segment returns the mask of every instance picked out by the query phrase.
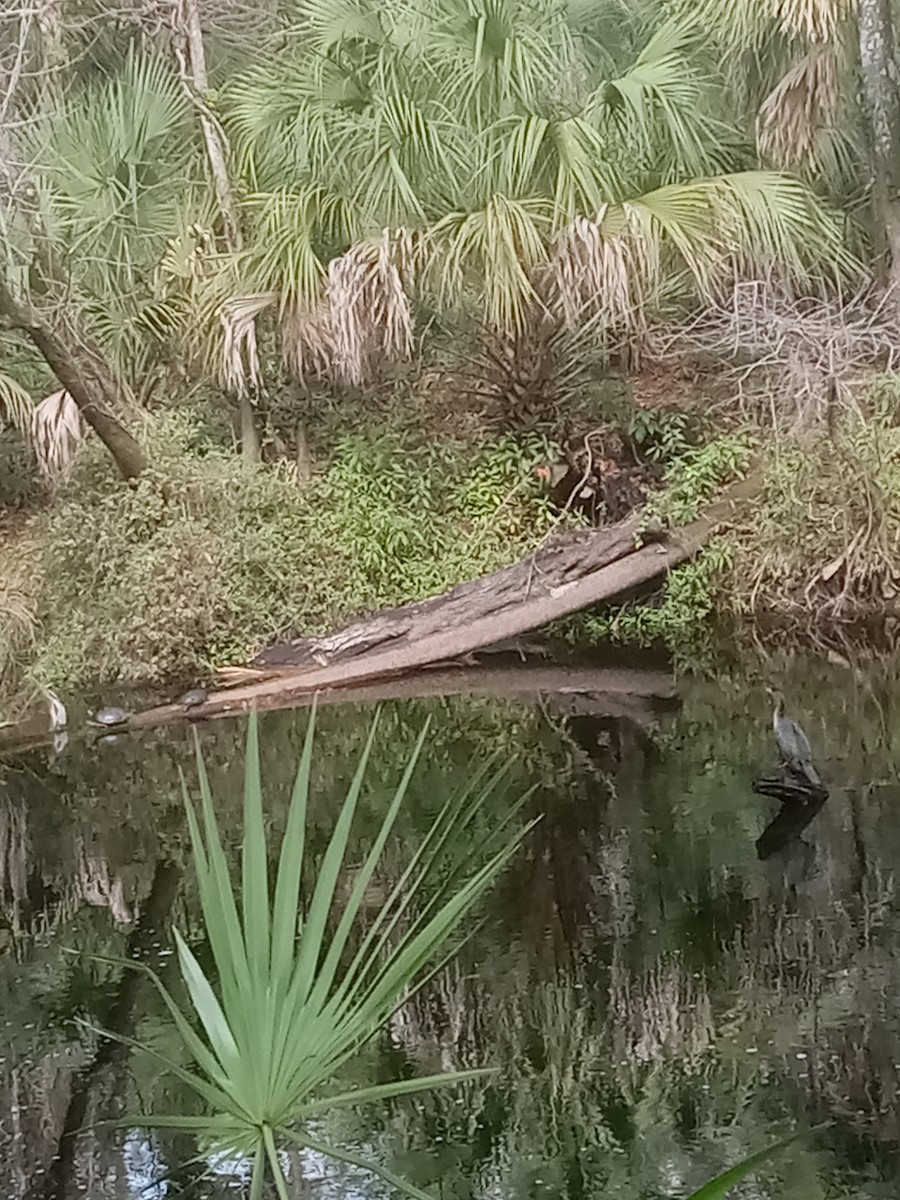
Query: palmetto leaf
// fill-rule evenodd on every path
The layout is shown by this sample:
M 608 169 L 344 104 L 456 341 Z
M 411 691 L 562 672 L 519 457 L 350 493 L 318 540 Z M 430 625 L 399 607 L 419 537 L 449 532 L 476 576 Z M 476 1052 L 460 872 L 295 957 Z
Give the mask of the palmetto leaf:
M 692 1194 L 687 1200 L 724 1200 L 731 1190 L 759 1167 L 797 1141 L 797 1136 L 792 1136 L 751 1156 L 730 1168 Z
M 698 41 L 698 29 L 694 22 L 683 19 L 666 23 L 655 33 L 627 72 L 601 86 L 591 103 L 608 109 L 622 124 L 625 137 L 638 143 L 647 159 L 661 155 L 661 139 L 671 147 L 675 168 L 681 174 L 705 174 L 714 167 L 715 128 L 707 113 L 700 77 L 694 65 L 694 52 Z
M 31 410 L 31 427 L 33 444 L 41 473 L 50 481 L 58 481 L 67 475 L 84 435 L 84 427 L 78 407 L 66 390 L 60 390 L 44 398 Z
M 176 934 L 178 960 L 192 1010 L 183 1012 L 153 976 L 196 1070 L 171 1065 L 178 1076 L 210 1109 L 209 1119 L 172 1115 L 152 1119 L 162 1126 L 206 1133 L 223 1147 L 252 1156 L 259 1188 L 266 1163 L 280 1195 L 285 1194 L 276 1147 L 287 1140 L 318 1148 L 305 1123 L 330 1108 L 374 1102 L 477 1077 L 484 1072 L 465 1072 L 382 1084 L 327 1096 L 327 1090 L 339 1069 L 380 1028 L 396 1006 L 428 976 L 455 930 L 513 853 L 522 835 L 501 833 L 499 845 L 480 866 L 426 894 L 440 859 L 454 838 L 473 820 L 500 779 L 479 772 L 472 785 L 449 800 L 366 935 L 349 955 L 364 894 L 376 870 L 428 734 L 424 729 L 341 912 L 335 912 L 340 880 L 377 727 L 373 728 L 318 870 L 312 895 L 305 912 L 300 899 L 314 725 L 311 717 L 278 860 L 273 898 L 269 883 L 255 712 L 250 721 L 245 775 L 241 902 L 237 900 L 217 826 L 210 786 L 198 752 L 200 810 L 185 796 L 204 926 L 217 970 L 207 975 L 183 939 Z M 414 1195 L 421 1194 L 376 1164 L 362 1164 Z M 344 1149 L 320 1147 L 340 1160 L 362 1162 Z

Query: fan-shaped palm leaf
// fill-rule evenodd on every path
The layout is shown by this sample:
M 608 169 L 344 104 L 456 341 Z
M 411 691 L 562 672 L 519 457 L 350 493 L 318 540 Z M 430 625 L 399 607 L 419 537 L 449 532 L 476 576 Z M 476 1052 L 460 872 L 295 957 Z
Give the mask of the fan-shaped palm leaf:
M 30 136 L 37 173 L 47 186 L 49 217 L 54 234 L 66 242 L 74 262 L 82 267 L 90 285 L 100 294 L 126 290 L 135 283 L 134 268 L 153 246 L 149 239 L 163 239 L 173 228 L 181 172 L 187 163 L 187 102 L 171 72 L 155 57 L 131 53 L 120 75 L 87 86 L 35 120 Z
M 65 477 L 71 467 L 84 433 L 84 428 L 79 409 L 66 390 L 62 390 L 49 395 L 34 407 L 32 414 L 32 431 L 33 443 L 40 470 L 47 479 L 56 482 Z
M 658 159 L 664 144 L 668 150 L 673 172 L 682 176 L 704 174 L 716 168 L 715 155 L 717 124 L 711 119 L 701 77 L 693 63 L 699 40 L 698 28 L 692 20 L 670 20 L 655 32 L 633 65 L 622 75 L 601 85 L 589 102 L 589 106 L 601 113 L 605 108 L 621 125 L 623 138 L 639 146 L 645 163 Z
M 537 298 L 534 283 L 535 272 L 547 259 L 547 240 L 553 224 L 552 204 L 544 200 L 515 200 L 495 193 L 481 210 L 449 214 L 433 226 L 423 244 L 426 272 L 443 301 L 451 305 L 464 304 L 466 297 L 477 297 L 483 306 L 488 322 L 498 329 L 510 329 L 520 326 L 527 311 Z
M 205 930 L 215 965 L 215 975 L 207 975 L 187 943 L 176 933 L 179 964 L 191 1007 L 183 1011 L 158 979 L 156 983 L 195 1068 L 169 1062 L 168 1066 L 199 1098 L 210 1114 L 201 1117 L 163 1116 L 151 1118 L 154 1125 L 191 1131 L 213 1138 L 223 1150 L 249 1155 L 254 1166 L 253 1196 L 259 1195 L 265 1171 L 272 1171 L 280 1197 L 287 1197 L 277 1147 L 290 1140 L 345 1160 L 358 1161 L 351 1153 L 320 1144 L 315 1134 L 317 1116 L 328 1109 L 377 1101 L 456 1082 L 483 1072 L 466 1072 L 381 1084 L 338 1094 L 327 1092 L 339 1071 L 382 1026 L 393 1009 L 427 978 L 457 928 L 509 859 L 520 839 L 502 832 L 483 865 L 452 871 L 442 887 L 434 871 L 479 812 L 499 780 L 480 772 L 471 787 L 450 798 L 366 933 L 355 928 L 364 898 L 402 804 L 425 739 L 423 735 L 387 809 L 382 825 L 341 909 L 336 897 L 374 736 L 374 727 L 318 870 L 308 907 L 303 908 L 301 892 L 312 754 L 311 720 L 283 837 L 274 885 L 269 882 L 255 714 L 250 721 L 246 767 L 240 902 L 232 882 L 217 823 L 210 785 L 198 753 L 201 806 L 186 802 Z M 372 1162 L 363 1165 L 416 1197 L 424 1195 Z

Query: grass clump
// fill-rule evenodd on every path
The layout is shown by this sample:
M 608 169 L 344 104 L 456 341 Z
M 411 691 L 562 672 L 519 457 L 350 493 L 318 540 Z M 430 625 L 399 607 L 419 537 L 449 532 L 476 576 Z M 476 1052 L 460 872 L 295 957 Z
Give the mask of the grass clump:
M 542 440 L 501 438 L 472 445 L 461 438 L 436 440 L 408 427 L 362 429 L 336 443 L 326 469 L 302 489 L 288 471 L 270 467 L 249 472 L 231 453 L 205 440 L 195 420 L 181 412 L 156 416 L 144 436 L 153 468 L 131 485 L 115 480 L 96 445 L 87 445 L 70 484 L 43 520 L 43 637 L 35 674 L 58 685 L 121 679 L 154 681 L 197 674 L 225 662 L 242 661 L 271 636 L 324 631 L 351 615 L 419 598 L 498 567 L 534 547 L 552 520 L 533 480 L 533 465 L 548 453 Z
M 894 414 L 895 402 L 886 406 L 876 393 L 870 413 L 847 412 L 832 432 L 804 445 L 785 443 L 767 458 L 764 470 L 764 496 L 754 510 L 731 534 L 733 547 L 732 568 L 724 582 L 734 610 L 740 614 L 762 613 L 830 620 L 856 620 L 881 613 L 900 587 L 896 566 L 900 552 L 900 429 Z

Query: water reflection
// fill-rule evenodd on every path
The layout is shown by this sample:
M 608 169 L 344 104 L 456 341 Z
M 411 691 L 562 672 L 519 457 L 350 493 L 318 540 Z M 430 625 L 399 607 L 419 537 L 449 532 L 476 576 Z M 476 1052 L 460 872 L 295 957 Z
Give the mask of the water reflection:
M 496 1063 L 498 1079 L 365 1112 L 344 1111 L 324 1121 L 320 1137 L 352 1145 L 449 1200 L 479 1196 L 620 1198 L 683 1194 L 721 1166 L 779 1137 L 788 1129 L 830 1119 L 833 1128 L 777 1167 L 778 1184 L 752 1193 L 796 1200 L 871 1200 L 898 1193 L 900 932 L 893 876 L 900 846 L 894 766 L 900 702 L 892 670 L 871 671 L 851 688 L 840 666 L 797 662 L 806 705 L 802 723 L 829 752 L 821 767 L 831 793 L 827 802 L 790 805 L 752 790 L 772 762 L 771 723 L 765 694 L 743 680 L 687 683 L 680 706 L 622 702 L 616 712 L 589 695 L 545 697 L 539 702 L 460 699 L 398 704 L 390 709 L 362 818 L 361 837 L 371 836 L 384 800 L 428 711 L 435 717 L 435 741 L 397 825 L 402 847 L 418 843 L 444 793 L 486 749 L 502 749 L 518 787 L 541 783 L 531 802 L 545 817 L 489 902 L 488 922 L 456 962 L 397 1012 L 385 1037 L 362 1056 L 355 1082 Z M 196 913 L 192 879 L 180 870 L 187 844 L 177 772 L 190 766 L 190 741 L 174 728 L 108 745 L 71 743 L 62 756 L 21 755 L 0 768 L 0 928 L 3 1029 L 0 1084 L 0 1194 L 19 1200 L 88 1195 L 101 1200 L 173 1195 L 198 1173 L 189 1138 L 96 1128 L 75 1138 L 65 1134 L 102 1118 L 185 1105 L 188 1097 L 150 1059 L 85 1031 L 73 1018 L 129 1032 L 170 1054 L 174 1043 L 152 986 L 106 960 L 150 954 L 165 971 L 168 921 L 191 929 Z M 368 727 L 367 709 L 323 710 L 315 781 L 320 835 L 328 829 Z M 267 785 L 278 827 L 306 725 L 302 712 L 268 715 L 262 723 Z M 219 722 L 201 730 L 224 824 L 239 827 L 242 758 L 233 726 Z M 292 1191 L 384 1196 L 383 1183 L 298 1153 L 288 1160 Z M 208 1198 L 236 1194 L 242 1164 L 220 1161 L 191 1194 Z M 383 866 L 386 887 L 405 858 L 400 851 Z

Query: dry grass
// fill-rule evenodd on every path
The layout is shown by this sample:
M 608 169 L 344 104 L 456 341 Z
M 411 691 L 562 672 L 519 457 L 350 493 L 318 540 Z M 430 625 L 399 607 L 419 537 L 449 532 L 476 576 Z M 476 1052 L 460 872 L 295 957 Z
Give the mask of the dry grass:
M 40 574 L 39 547 L 28 525 L 21 521 L 0 523 L 0 697 L 5 697 L 0 712 L 4 720 L 16 706 L 12 698 L 22 688 L 26 671 L 36 644 L 38 628 L 37 605 Z
M 900 429 L 888 414 L 866 418 L 846 411 L 837 429 L 802 448 L 795 444 L 776 448 L 767 465 L 765 497 L 748 518 L 733 530 L 733 565 L 727 591 L 734 608 L 744 615 L 769 614 L 837 624 L 887 615 L 895 609 L 900 590 Z

